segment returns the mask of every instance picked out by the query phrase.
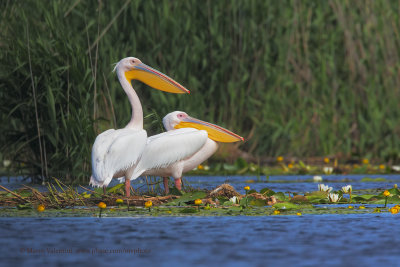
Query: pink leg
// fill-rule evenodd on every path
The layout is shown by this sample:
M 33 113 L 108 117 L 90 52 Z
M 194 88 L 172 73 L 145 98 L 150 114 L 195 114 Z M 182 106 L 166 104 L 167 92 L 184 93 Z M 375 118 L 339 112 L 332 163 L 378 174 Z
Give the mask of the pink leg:
M 176 180 L 175 178 L 175 185 L 178 190 L 181 190 L 181 178 L 177 178 Z
M 125 178 L 125 189 L 126 197 L 130 197 L 130 179 Z
M 168 186 L 169 178 L 167 177 L 163 177 L 163 182 L 166 196 L 169 192 L 169 184 Z

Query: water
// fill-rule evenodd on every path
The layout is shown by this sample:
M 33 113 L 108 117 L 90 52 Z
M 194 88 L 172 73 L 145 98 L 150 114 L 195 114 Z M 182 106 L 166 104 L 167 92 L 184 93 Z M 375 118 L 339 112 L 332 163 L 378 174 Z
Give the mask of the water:
M 111 265 L 117 266 L 127 262 L 136 266 L 154 265 L 169 266 L 195 266 L 199 265 L 224 266 L 312 266 L 320 265 L 329 266 L 397 266 L 400 259 L 399 251 L 400 231 L 398 225 L 400 217 L 388 214 L 381 214 L 280 216 L 252 217 L 239 216 L 235 217 L 208 217 L 100 218 L 0 218 L 0 249 L 3 263 L 9 266 L 32 266 L 47 265 L 51 266 L 72 265 L 107 266 Z
M 400 229 L 399 224 L 400 214 L 394 215 L 387 213 L 369 213 L 365 214 L 328 215 L 278 216 L 195 217 L 145 217 L 109 218 L 0 218 L 0 244 L 1 266 L 78 265 L 103 266 L 126 264 L 138 266 L 151 265 L 172 266 L 195 266 L 200 265 L 223 266 L 312 266 L 320 265 L 329 266 L 375 266 L 379 265 L 398 266 L 400 259 Z M 343 185 L 352 184 L 354 190 L 373 188 L 391 188 L 394 182 L 400 184 L 400 176 L 347 175 L 349 176 L 324 176 L 323 183 L 328 184 L 338 191 Z M 273 176 L 266 182 L 266 177 L 261 177 L 261 182 L 251 183 L 252 190 L 268 187 L 276 191 L 306 192 L 317 190 L 317 184 L 309 181 L 313 176 Z M 186 177 L 193 187 L 212 189 L 227 180 L 239 191 L 244 193 L 245 180 L 252 179 L 257 181 L 257 177 L 248 177 L 233 176 L 229 177 Z M 361 182 L 362 177 L 386 177 L 386 182 Z M 18 188 L 20 183 L 1 180 L 0 183 L 9 188 Z M 137 188 L 143 184 L 143 180 L 137 180 L 132 185 Z

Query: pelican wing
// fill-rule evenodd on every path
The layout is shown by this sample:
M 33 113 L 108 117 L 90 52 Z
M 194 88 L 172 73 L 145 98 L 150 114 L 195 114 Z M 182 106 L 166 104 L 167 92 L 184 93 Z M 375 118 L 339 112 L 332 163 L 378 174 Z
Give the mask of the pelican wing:
M 207 131 L 190 128 L 183 128 L 159 134 L 148 138 L 147 143 L 141 158 L 138 163 L 130 179 L 132 180 L 137 178 L 144 172 L 151 169 L 156 169 L 166 167 L 172 164 L 185 159 L 191 156 L 202 148 L 208 137 Z
M 93 173 L 90 184 L 97 186 L 104 186 L 108 184 L 116 173 L 122 171 L 126 170 L 132 166 L 136 165 L 141 156 L 146 145 L 147 135 L 146 130 L 136 130 L 123 128 L 125 129 L 113 130 L 109 130 L 99 135 L 96 139 L 92 149 L 92 169 Z

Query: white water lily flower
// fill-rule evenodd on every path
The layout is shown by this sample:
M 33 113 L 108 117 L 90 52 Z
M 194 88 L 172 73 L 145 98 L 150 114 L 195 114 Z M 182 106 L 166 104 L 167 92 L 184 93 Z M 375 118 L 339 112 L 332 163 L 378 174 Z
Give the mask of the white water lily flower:
M 11 160 L 3 160 L 3 166 L 5 167 L 9 167 L 11 164 Z
M 327 186 L 329 185 L 319 184 L 318 187 L 319 191 L 321 191 L 328 192 L 328 193 L 332 191 L 333 189 L 334 188 Z
M 207 171 L 211 168 L 207 165 L 205 165 L 204 168 L 205 171 Z
M 228 200 L 234 204 L 238 204 L 239 202 L 237 197 L 235 196 L 234 196 Z
M 322 180 L 323 180 L 321 176 L 314 176 L 313 179 L 314 182 L 322 182 Z
M 343 192 L 347 194 L 347 193 L 351 193 L 352 191 L 352 186 L 350 185 L 346 185 L 348 186 L 343 186 L 342 189 Z
M 396 165 L 392 166 L 392 169 L 395 171 L 399 172 L 400 170 L 400 166 Z
M 329 193 L 328 198 L 330 202 L 337 202 L 339 201 L 341 197 L 339 197 L 339 194 Z
M 326 174 L 331 174 L 333 171 L 333 167 L 323 167 L 323 172 Z

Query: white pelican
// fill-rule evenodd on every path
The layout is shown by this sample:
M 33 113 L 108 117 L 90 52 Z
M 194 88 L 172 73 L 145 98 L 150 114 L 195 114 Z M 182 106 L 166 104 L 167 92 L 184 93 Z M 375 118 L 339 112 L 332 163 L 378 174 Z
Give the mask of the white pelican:
M 137 171 L 145 175 L 163 176 L 165 191 L 168 194 L 168 176 L 173 176 L 177 189 L 181 190 L 181 178 L 183 173 L 192 170 L 207 159 L 214 154 L 218 147 L 217 142 L 235 142 L 245 140 L 240 136 L 219 126 L 193 118 L 184 112 L 180 111 L 176 111 L 166 115 L 163 119 L 163 123 L 165 128 L 168 132 L 149 137 L 147 144 L 140 160 L 137 165 Z M 186 155 L 182 155 L 185 151 Z
M 116 72 L 121 85 L 128 97 L 132 108 L 132 113 L 130 122 L 122 129 L 110 129 L 98 135 L 92 149 L 92 175 L 90 181 L 90 185 L 104 188 L 108 186 L 112 179 L 124 176 L 129 177 L 134 172 L 136 165 L 142 154 L 146 144 L 147 138 L 147 134 L 143 127 L 143 113 L 140 101 L 136 93 L 131 84 L 132 79 L 139 80 L 156 89 L 163 91 L 174 93 L 190 93 L 187 89 L 166 75 L 142 63 L 139 59 L 132 57 L 127 57 L 118 62 L 114 69 Z M 125 187 L 126 196 L 129 197 L 130 193 L 130 180 L 126 178 Z

